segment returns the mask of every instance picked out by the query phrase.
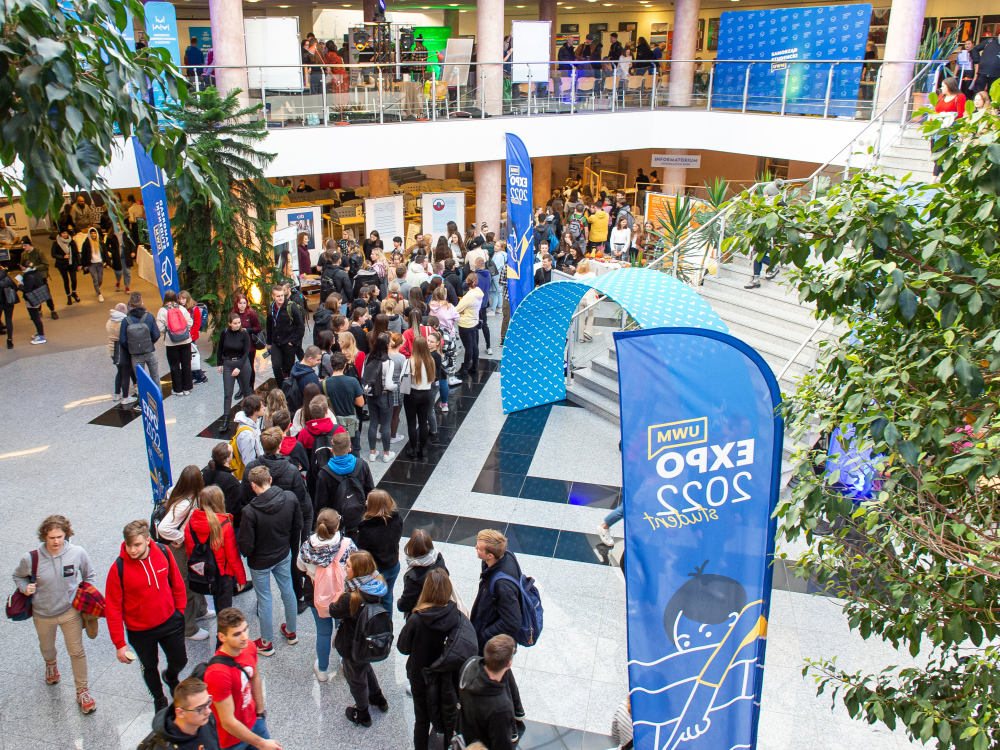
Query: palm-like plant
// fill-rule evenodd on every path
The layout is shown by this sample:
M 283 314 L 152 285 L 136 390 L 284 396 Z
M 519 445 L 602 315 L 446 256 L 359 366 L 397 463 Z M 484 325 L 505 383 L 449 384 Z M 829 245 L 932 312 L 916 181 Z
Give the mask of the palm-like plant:
M 690 232 L 693 219 L 692 202 L 686 197 L 678 195 L 672 203 L 668 203 L 663 217 L 658 219 L 660 229 L 654 228 L 654 234 L 658 239 L 657 245 L 661 244 L 668 255 L 661 264 L 662 269 L 686 283 L 690 283 L 692 274 L 698 269 L 688 259 L 695 249 L 681 244 Z
M 276 155 L 258 151 L 253 146 L 266 137 L 266 122 L 257 118 L 263 104 L 241 109 L 237 98 L 240 91 L 235 89 L 223 96 L 213 87 L 192 95 L 185 106 L 167 105 L 163 110 L 187 133 L 188 147 L 211 183 L 208 189 L 193 181 L 186 172 L 179 172 L 168 184 L 168 196 L 178 207 L 173 223 L 176 228 L 175 247 L 181 258 L 180 273 L 189 275 L 194 297 L 208 305 L 216 333 L 220 332 L 223 312 L 233 309 L 233 294 L 243 292 L 253 301 L 259 301 L 261 290 L 276 277 L 271 236 L 274 227 L 273 212 L 287 191 L 265 179 L 263 170 Z

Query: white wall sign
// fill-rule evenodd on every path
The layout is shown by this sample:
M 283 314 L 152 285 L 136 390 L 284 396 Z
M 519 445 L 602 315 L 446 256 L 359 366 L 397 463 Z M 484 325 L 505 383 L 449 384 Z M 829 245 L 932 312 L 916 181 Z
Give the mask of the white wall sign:
M 441 80 L 448 82 L 449 86 L 465 85 L 468 79 L 470 63 L 474 44 L 473 39 L 468 38 L 464 39 L 447 39 L 445 62 Z
M 292 90 L 300 92 L 303 88 L 301 60 L 298 17 L 273 17 L 269 18 L 244 18 L 247 65 L 251 67 L 248 73 L 250 88 L 260 88 L 262 80 L 266 90 Z M 289 67 L 270 67 L 266 66 L 293 66 Z
M 465 216 L 465 192 L 422 193 L 422 227 L 423 233 L 432 235 L 431 249 L 435 246 L 440 236 L 447 236 L 447 222 L 455 222 L 461 234 Z
M 652 154 L 651 167 L 656 168 L 674 167 L 681 168 L 700 169 L 701 155 L 667 154 Z
M 549 68 L 548 61 L 551 55 L 551 23 L 547 21 L 525 21 L 513 20 L 512 24 L 513 48 L 513 57 L 512 82 L 517 83 L 531 82 L 538 83 L 547 83 L 549 79 Z
M 384 248 L 392 248 L 391 240 L 395 236 L 405 236 L 404 219 L 404 195 L 395 195 L 391 196 L 365 199 L 365 215 L 366 235 L 370 235 L 373 230 L 378 232 Z

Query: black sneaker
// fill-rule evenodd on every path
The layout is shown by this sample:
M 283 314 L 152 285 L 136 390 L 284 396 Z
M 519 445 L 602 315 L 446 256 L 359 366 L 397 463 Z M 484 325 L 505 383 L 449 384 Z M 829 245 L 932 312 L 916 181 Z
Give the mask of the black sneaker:
M 759 276 L 755 275 L 751 278 L 750 282 L 743 286 L 746 289 L 753 289 L 760 288 L 760 280 Z
M 387 712 L 389 708 L 388 702 L 384 694 L 380 692 L 377 695 L 373 694 L 369 694 L 369 704 L 378 708 L 383 713 Z
M 369 710 L 359 711 L 355 706 L 350 706 L 345 709 L 345 715 L 352 723 L 366 727 L 372 727 L 372 722 Z
M 177 686 L 179 684 L 179 680 L 172 681 L 168 679 L 166 670 L 161 671 L 161 676 L 163 683 L 167 686 L 169 694 L 172 695 L 174 690 Z
M 168 699 L 164 697 L 154 699 L 154 712 L 158 713 L 168 707 L 169 703 Z

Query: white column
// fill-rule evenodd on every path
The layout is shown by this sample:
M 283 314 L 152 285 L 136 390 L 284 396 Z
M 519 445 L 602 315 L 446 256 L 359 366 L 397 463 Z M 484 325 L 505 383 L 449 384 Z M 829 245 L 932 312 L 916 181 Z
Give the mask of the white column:
M 246 66 L 246 57 L 242 0 L 209 0 L 210 21 L 214 54 L 213 62 L 215 66 Z M 241 89 L 243 93 L 239 96 L 241 107 L 249 106 L 249 88 L 248 75 L 246 69 L 233 69 L 229 70 L 216 68 L 216 86 L 223 96 L 233 89 Z M 260 86 L 259 73 L 255 86 Z
M 476 37 L 477 47 L 477 70 L 480 98 L 485 90 L 486 105 L 485 109 L 486 113 L 494 116 L 502 114 L 503 74 L 502 66 L 504 27 L 504 7 L 503 0 L 478 0 Z M 499 211 L 497 217 L 497 227 L 499 227 Z M 494 229 L 492 221 L 490 227 Z
M 888 61 L 915 60 L 921 40 L 926 0 L 893 0 L 883 59 Z M 885 106 L 904 89 L 915 73 L 914 65 L 910 63 L 894 64 L 890 62 L 883 65 L 877 106 L 877 110 Z
M 676 0 L 669 84 L 669 106 L 690 106 L 695 68 L 694 60 L 696 53 L 700 0 Z
M 500 233 L 501 199 L 503 184 L 504 160 L 475 162 L 476 200 L 476 223 L 477 229 L 483 222 L 487 223 L 489 230 L 496 233 L 496 240 L 505 239 Z
M 663 172 L 660 176 L 660 180 L 665 194 L 684 194 L 683 186 L 686 185 L 686 177 L 687 169 L 683 167 L 672 167 L 663 167 Z M 676 155 L 684 155 L 688 153 L 686 149 L 665 149 L 666 153 Z

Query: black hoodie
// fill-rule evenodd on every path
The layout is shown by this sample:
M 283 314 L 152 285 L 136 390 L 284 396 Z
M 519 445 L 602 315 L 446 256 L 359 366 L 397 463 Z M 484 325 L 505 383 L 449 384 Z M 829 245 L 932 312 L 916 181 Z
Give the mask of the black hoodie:
M 156 713 L 152 722 L 152 729 L 157 741 L 155 748 L 167 750 L 219 750 L 218 732 L 214 715 L 209 714 L 209 720 L 204 726 L 200 727 L 195 735 L 189 735 L 181 731 L 177 726 L 175 720 L 175 705 L 171 702 L 168 707 Z
M 272 487 L 277 487 L 294 494 L 298 501 L 302 520 L 301 533 L 296 547 L 307 539 L 312 529 L 313 511 L 311 498 L 309 496 L 305 482 L 300 472 L 292 463 L 287 456 L 271 453 L 257 458 L 248 463 L 245 468 L 242 483 L 243 506 L 245 507 L 251 503 L 255 495 L 249 479 L 250 470 L 257 466 L 262 465 L 268 468 L 271 478 Z
M 459 271 L 454 269 L 443 271 L 442 276 L 445 283 L 451 290 L 457 299 L 463 295 L 463 279 Z M 451 299 L 451 293 L 448 298 Z
M 243 510 L 240 527 L 239 542 L 239 552 L 247 559 L 247 563 L 252 570 L 263 570 L 271 568 L 289 556 L 292 539 L 300 538 L 303 521 L 300 505 L 295 495 L 276 486 L 271 486 L 252 500 Z
M 239 528 L 243 505 L 243 499 L 240 480 L 236 478 L 231 469 L 224 466 L 213 468 L 209 465 L 202 469 L 203 482 L 205 486 L 214 485 L 218 487 L 223 491 L 225 500 L 225 511 L 233 516 L 232 524 L 235 530 Z
M 406 664 L 407 675 L 411 683 L 418 680 L 423 683 L 423 669 L 432 665 L 443 653 L 445 641 L 450 632 L 458 625 L 463 616 L 454 601 L 449 601 L 445 607 L 434 607 L 413 613 L 400 632 L 397 647 L 400 653 L 408 656 Z
M 6 269 L 0 267 L 0 308 L 12 307 L 20 301 L 17 294 L 18 288 L 16 282 L 9 275 Z M 12 292 L 12 300 L 8 300 L 7 289 Z
M 449 572 L 444 561 L 443 555 L 439 554 L 434 562 L 429 565 L 408 567 L 403 576 L 403 591 L 397 601 L 397 608 L 407 619 L 418 602 L 426 576 L 432 569 L 442 569 L 447 575 Z
M 313 344 L 318 346 L 318 334 L 324 330 L 332 331 L 332 318 L 335 313 L 323 307 L 313 313 Z
M 514 708 L 507 686 L 502 682 L 492 680 L 486 672 L 481 656 L 468 659 L 461 671 L 459 687 L 463 735 L 467 746 L 479 741 L 492 750 L 513 750 L 511 739 L 515 731 Z

